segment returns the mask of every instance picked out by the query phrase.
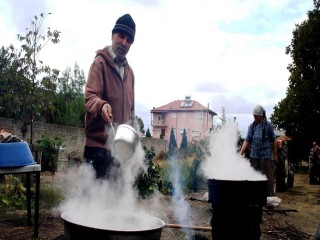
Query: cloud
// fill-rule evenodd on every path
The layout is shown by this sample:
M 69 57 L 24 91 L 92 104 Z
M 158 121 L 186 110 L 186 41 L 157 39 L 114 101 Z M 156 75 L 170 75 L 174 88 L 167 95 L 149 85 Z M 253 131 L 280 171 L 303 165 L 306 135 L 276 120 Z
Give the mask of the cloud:
M 11 1 L 7 1 L 13 23 L 14 25 L 21 34 L 25 32 L 26 28 L 30 27 L 30 23 L 34 16 L 44 12 L 44 14 L 48 13 L 48 9 L 46 5 L 46 1 L 40 0 L 26 0 L 22 1 L 18 0 L 9 0 Z

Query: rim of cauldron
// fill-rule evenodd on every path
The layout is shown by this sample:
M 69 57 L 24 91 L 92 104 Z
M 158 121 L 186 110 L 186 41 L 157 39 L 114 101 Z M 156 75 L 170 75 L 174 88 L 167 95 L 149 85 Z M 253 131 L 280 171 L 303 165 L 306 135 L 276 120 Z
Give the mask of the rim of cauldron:
M 71 220 L 66 217 L 66 215 L 70 214 L 70 211 L 66 211 L 61 214 L 61 217 L 65 222 L 79 226 L 81 226 L 85 228 L 92 229 L 100 230 L 104 231 L 122 233 L 136 233 L 143 232 L 152 231 L 156 230 L 161 229 L 165 226 L 165 222 L 159 218 L 156 217 L 151 215 L 143 214 L 144 215 L 155 220 L 160 223 L 158 227 L 149 228 L 141 229 L 135 229 L 137 230 L 132 229 L 128 230 L 124 229 L 114 229 L 95 227 L 90 225 L 90 226 L 75 222 L 74 220 Z M 130 213 L 133 214 L 138 215 L 138 213 Z M 111 212 L 116 212 L 114 211 L 108 211 Z

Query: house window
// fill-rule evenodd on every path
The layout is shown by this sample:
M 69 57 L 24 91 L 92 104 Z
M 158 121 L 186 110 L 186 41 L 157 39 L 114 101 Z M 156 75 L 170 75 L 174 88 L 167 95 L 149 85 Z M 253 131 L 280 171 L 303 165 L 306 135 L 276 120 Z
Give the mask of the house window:
M 176 112 L 172 112 L 171 114 L 171 118 L 175 119 L 176 117 Z
M 196 111 L 195 116 L 197 121 L 202 121 L 203 119 L 203 112 L 199 112 L 201 111 L 197 112 Z

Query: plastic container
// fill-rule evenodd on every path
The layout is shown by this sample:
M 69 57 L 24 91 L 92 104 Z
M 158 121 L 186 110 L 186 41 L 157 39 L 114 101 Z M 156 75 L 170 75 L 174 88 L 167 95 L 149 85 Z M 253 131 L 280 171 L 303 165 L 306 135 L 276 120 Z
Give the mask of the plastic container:
M 22 167 L 24 166 L 36 164 L 36 163 L 32 154 L 30 150 L 29 146 L 27 142 L 14 142 L 12 143 L 0 143 L 0 166 L 1 168 L 12 167 Z

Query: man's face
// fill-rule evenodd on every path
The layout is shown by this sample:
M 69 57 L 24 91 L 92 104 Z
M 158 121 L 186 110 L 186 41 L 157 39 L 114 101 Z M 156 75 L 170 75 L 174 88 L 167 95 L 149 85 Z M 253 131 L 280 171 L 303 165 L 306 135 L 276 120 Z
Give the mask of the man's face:
M 132 43 L 131 39 L 127 36 L 121 33 L 114 33 L 112 36 L 112 48 L 117 57 L 121 59 L 125 58 L 126 54 L 128 53 Z

